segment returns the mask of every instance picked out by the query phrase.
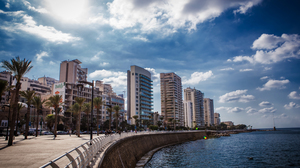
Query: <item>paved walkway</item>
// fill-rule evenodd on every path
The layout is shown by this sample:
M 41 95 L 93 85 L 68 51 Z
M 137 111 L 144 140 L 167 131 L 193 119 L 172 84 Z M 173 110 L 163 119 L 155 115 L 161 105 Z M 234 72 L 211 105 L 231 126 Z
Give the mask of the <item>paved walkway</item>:
M 0 168 L 14 167 L 17 168 L 25 167 L 36 168 L 41 166 L 76 147 L 88 141 L 89 141 L 90 135 L 88 134 L 84 134 L 79 137 L 75 135 L 70 136 L 68 135 L 58 135 L 54 141 L 53 139 L 53 135 L 44 135 L 36 137 L 29 136 L 27 140 L 24 139 L 24 136 L 19 136 L 15 138 L 13 146 L 6 147 L 7 143 L 4 137 L 0 137 Z M 95 138 L 98 136 L 94 133 L 93 138 Z M 100 136 L 104 136 L 104 134 L 100 134 Z

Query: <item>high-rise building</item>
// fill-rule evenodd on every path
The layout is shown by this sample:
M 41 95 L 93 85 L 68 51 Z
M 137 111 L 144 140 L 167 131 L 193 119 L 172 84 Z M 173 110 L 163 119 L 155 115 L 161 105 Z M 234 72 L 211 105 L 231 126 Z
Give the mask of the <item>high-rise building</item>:
M 149 117 L 153 115 L 152 109 L 152 102 L 153 104 L 152 97 L 153 96 L 152 91 L 153 87 L 152 86 L 151 73 L 143 68 L 133 65 L 130 70 L 127 71 L 127 116 L 130 117 L 131 124 L 135 124 L 135 119 L 134 121 L 133 116 L 137 115 L 139 120 L 147 120 L 151 122 L 153 118 Z
M 38 78 L 38 81 L 42 84 L 47 86 L 51 86 L 50 87 L 54 84 L 59 82 L 59 81 L 53 78 L 49 77 L 42 77 Z
M 214 113 L 214 124 L 217 125 L 215 126 L 220 125 L 220 114 L 218 113 Z
M 179 76 L 172 72 L 173 73 L 161 73 L 160 76 L 161 96 L 161 114 L 164 115 L 164 122 L 166 123 L 171 119 L 178 121 L 179 121 L 177 125 L 178 125 L 182 126 L 184 122 L 183 105 L 182 98 L 182 90 L 181 79 Z
M 213 99 L 208 98 L 204 98 L 204 121 L 207 127 L 208 126 L 212 126 L 214 123 L 214 110 Z
M 80 64 L 82 63 L 77 59 L 70 61 L 63 61 L 60 65 L 60 75 L 59 82 L 77 83 L 79 81 L 85 81 L 87 80 L 87 76 L 88 70 L 87 68 L 81 68 Z
M 185 116 L 184 117 L 185 125 L 191 127 L 195 127 L 195 126 L 199 127 L 200 126 L 204 126 L 204 113 L 203 100 L 203 96 L 204 94 L 199 90 L 188 87 L 189 88 L 184 89 L 184 102 L 183 100 L 184 112 Z
M 96 83 L 95 87 L 98 88 L 99 88 L 99 89 L 102 93 L 103 94 L 112 94 L 113 92 L 113 90 L 111 84 L 104 84 L 103 81 L 101 81 L 97 80 Z

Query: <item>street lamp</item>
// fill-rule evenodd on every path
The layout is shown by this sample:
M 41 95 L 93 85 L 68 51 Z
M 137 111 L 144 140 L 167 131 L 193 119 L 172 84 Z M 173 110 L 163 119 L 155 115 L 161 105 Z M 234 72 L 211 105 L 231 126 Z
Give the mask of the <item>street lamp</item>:
M 82 92 L 81 91 L 83 87 L 83 84 L 81 83 L 87 84 L 91 86 L 92 86 L 92 94 L 91 109 L 91 118 L 90 133 L 90 140 L 94 139 L 93 138 L 93 128 L 92 130 L 93 126 L 93 105 L 94 89 L 94 80 L 91 81 L 93 82 L 82 81 L 78 81 L 79 83 L 77 84 L 78 90 L 78 91 Z M 92 145 L 92 141 L 90 141 L 90 145 Z

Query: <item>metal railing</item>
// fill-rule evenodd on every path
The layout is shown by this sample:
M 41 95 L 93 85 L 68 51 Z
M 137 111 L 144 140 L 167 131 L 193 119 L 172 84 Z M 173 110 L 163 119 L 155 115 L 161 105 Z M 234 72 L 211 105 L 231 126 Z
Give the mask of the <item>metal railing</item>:
M 92 163 L 101 158 L 96 158 L 95 156 L 100 153 L 113 142 L 126 137 L 139 135 L 146 134 L 169 133 L 173 133 L 174 132 L 164 131 L 152 131 L 148 132 L 126 132 L 128 133 L 123 132 L 120 134 L 105 135 L 105 136 L 98 137 L 86 142 L 79 146 L 71 150 L 42 166 L 39 168 L 45 168 L 49 167 L 58 168 L 62 167 L 69 168 L 71 167 L 75 168 L 90 167 Z M 92 145 L 89 144 L 91 143 Z

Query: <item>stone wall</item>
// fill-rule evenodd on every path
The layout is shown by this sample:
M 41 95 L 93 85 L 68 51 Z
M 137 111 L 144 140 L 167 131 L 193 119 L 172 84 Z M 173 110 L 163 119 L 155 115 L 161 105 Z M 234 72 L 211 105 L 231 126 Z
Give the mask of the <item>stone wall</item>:
M 134 136 L 125 138 L 118 141 L 114 145 L 107 149 L 104 155 L 102 160 L 98 166 L 100 168 L 110 168 L 108 167 L 117 168 L 128 168 L 135 167 L 136 163 L 148 152 L 154 149 L 165 145 L 182 143 L 188 141 L 200 139 L 203 139 L 203 136 L 207 136 L 205 132 L 180 132 L 174 133 L 153 134 Z

